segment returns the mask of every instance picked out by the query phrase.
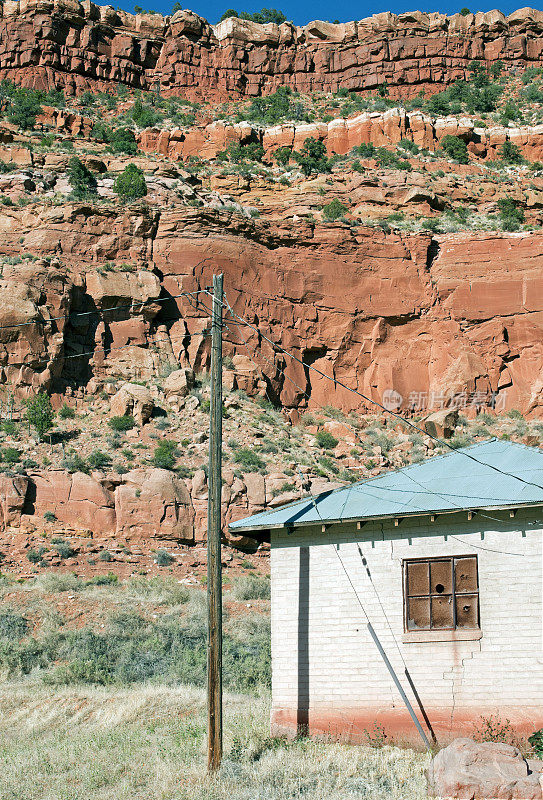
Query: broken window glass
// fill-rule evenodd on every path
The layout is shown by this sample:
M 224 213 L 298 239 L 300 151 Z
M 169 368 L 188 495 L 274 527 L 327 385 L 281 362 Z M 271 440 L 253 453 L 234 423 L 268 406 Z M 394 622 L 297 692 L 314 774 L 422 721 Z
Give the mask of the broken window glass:
M 407 631 L 424 630 L 450 630 L 480 627 L 479 616 L 478 573 L 477 556 L 424 558 L 404 561 L 404 601 L 405 627 Z

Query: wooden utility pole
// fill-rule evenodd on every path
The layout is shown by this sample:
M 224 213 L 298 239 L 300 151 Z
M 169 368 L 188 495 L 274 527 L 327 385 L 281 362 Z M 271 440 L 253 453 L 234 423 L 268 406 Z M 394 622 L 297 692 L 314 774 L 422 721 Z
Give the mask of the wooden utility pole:
M 221 563 L 221 501 L 222 479 L 221 472 L 222 450 L 222 338 L 223 274 L 213 276 L 210 421 L 209 445 L 208 495 L 207 582 L 208 610 L 208 771 L 213 772 L 220 767 L 222 756 L 222 586 Z

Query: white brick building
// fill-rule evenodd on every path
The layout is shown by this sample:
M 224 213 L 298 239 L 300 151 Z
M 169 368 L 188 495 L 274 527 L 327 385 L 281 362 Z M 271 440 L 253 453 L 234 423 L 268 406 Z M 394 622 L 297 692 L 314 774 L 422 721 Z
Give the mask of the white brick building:
M 363 740 L 378 727 L 397 741 L 421 739 L 368 626 L 369 621 L 428 738 L 434 733 L 440 742 L 457 735 L 471 733 L 482 717 L 497 716 L 528 735 L 543 726 L 543 452 L 522 446 L 495 440 L 370 480 L 232 524 L 234 531 L 269 531 L 271 541 L 273 706 L 272 729 L 275 733 L 302 730 Z

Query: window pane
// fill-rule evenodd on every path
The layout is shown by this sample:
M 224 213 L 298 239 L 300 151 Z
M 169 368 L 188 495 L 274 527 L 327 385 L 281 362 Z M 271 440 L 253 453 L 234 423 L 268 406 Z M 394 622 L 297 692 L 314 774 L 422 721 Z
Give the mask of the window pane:
M 430 629 L 430 602 L 429 598 L 417 598 L 415 599 L 409 599 L 408 610 L 407 628 L 410 630 L 417 629 Z
M 408 564 L 408 575 L 407 579 L 408 585 L 408 596 L 419 595 L 427 595 L 429 592 L 429 567 L 428 562 L 412 562 Z
M 432 599 L 432 628 L 453 628 L 454 626 L 453 607 L 452 596 L 434 596 Z
M 457 628 L 479 628 L 478 607 L 478 595 L 462 595 L 456 597 L 456 622 Z
M 431 593 L 443 594 L 448 595 L 452 594 L 452 558 L 445 561 L 435 561 L 430 563 L 431 589 Z
M 461 558 L 456 560 L 455 569 L 455 584 L 456 592 L 473 592 L 478 590 L 477 573 L 477 557 L 471 557 L 469 558 Z

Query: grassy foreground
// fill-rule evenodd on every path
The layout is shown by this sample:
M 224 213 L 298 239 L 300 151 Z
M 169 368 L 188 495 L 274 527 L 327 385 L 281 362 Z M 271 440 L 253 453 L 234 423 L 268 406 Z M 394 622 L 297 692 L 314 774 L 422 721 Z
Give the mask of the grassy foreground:
M 349 797 L 376 800 L 416 800 L 427 796 L 423 772 L 427 756 L 389 746 L 379 749 L 305 740 L 291 742 L 268 738 L 269 703 L 268 696 L 227 695 L 225 705 L 225 758 L 220 775 L 214 780 L 206 776 L 205 694 L 200 688 L 141 685 L 125 689 L 106 687 L 80 687 L 51 688 L 30 680 L 0 684 L 0 800 L 161 800 L 283 800 L 302 797 L 312 800 L 344 800 Z
M 301 739 L 293 742 L 270 738 L 269 579 L 241 575 L 225 593 L 224 663 L 225 697 L 225 757 L 220 775 L 211 780 L 206 773 L 206 710 L 205 701 L 206 621 L 205 591 L 198 587 L 189 588 L 172 578 L 133 578 L 120 582 L 109 579 L 85 581 L 70 574 L 44 573 L 27 582 L 0 575 L 0 800 L 213 800 L 348 800 L 415 800 L 426 796 L 424 773 L 426 756 L 392 747 L 374 749 Z

